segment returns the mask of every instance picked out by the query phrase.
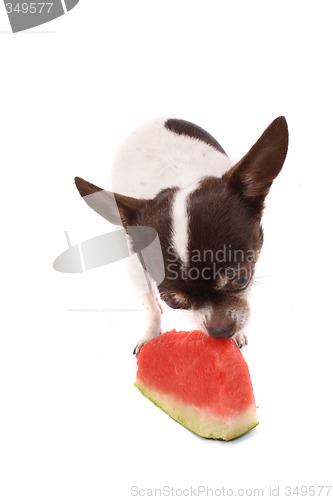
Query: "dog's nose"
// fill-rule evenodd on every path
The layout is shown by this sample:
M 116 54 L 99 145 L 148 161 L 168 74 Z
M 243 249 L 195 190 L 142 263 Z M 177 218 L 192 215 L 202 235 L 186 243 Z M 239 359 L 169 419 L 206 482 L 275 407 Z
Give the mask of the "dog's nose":
M 211 337 L 218 338 L 230 338 L 234 333 L 234 323 L 229 323 L 221 326 L 208 326 L 206 327 L 208 332 Z

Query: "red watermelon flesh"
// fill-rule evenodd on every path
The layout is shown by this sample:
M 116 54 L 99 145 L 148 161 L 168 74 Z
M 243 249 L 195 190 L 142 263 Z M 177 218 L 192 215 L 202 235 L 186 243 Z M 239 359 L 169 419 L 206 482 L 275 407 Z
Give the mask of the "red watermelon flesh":
M 207 438 L 229 440 L 244 434 L 258 424 L 255 401 L 248 367 L 235 341 L 231 339 L 215 339 L 200 331 L 185 332 L 173 330 L 153 339 L 143 346 L 137 358 L 138 368 L 135 385 L 150 399 L 179 423 L 196 433 Z

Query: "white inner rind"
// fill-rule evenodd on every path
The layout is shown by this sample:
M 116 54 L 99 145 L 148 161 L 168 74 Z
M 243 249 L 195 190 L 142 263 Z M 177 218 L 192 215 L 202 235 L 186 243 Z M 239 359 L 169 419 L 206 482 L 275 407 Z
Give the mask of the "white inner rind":
M 258 425 L 258 421 L 255 404 L 250 405 L 247 409 L 233 417 L 228 418 L 224 418 L 218 415 L 213 415 L 210 409 L 199 408 L 194 405 L 182 403 L 171 396 L 159 393 L 149 389 L 139 382 L 134 383 L 143 394 L 150 399 L 176 421 L 193 432 L 205 438 L 220 439 L 228 441 L 244 434 L 251 429 Z

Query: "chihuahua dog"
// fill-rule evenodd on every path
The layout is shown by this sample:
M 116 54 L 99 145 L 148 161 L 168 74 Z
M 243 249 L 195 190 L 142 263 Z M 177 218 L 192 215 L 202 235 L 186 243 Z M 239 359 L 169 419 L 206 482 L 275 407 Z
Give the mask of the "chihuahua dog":
M 75 178 L 76 185 L 81 195 L 92 208 L 113 224 L 122 225 L 129 234 L 129 227 L 152 227 L 158 236 L 164 264 L 163 280 L 155 287 L 151 285 L 141 300 L 147 311 L 147 322 L 145 334 L 135 347 L 134 353 L 138 354 L 142 346 L 161 332 L 161 308 L 158 302 L 158 296 L 171 308 L 192 310 L 205 333 L 216 338 L 226 338 L 233 337 L 240 347 L 248 342 L 243 330 L 249 316 L 249 291 L 253 280 L 255 265 L 263 245 L 263 233 L 261 222 L 265 199 L 272 183 L 282 168 L 288 150 L 288 127 L 284 117 L 279 117 L 272 122 L 245 156 L 233 167 L 224 150 L 212 136 L 200 127 L 186 121 L 177 119 L 156 119 L 136 128 L 119 149 L 113 165 L 112 191 L 106 191 L 80 178 Z M 99 192 L 98 202 L 93 204 L 88 203 L 89 196 Z

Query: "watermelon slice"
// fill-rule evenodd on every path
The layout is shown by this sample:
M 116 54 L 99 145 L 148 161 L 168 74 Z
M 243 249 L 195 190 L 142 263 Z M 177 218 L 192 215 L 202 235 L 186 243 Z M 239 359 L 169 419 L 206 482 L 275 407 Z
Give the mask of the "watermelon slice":
M 200 331 L 180 332 L 173 330 L 153 339 L 143 346 L 137 358 L 138 368 L 135 385 L 150 399 L 183 426 L 203 437 L 217 439 L 230 440 L 244 434 L 258 424 L 254 395 L 248 367 L 235 341 L 231 339 L 215 339 Z

